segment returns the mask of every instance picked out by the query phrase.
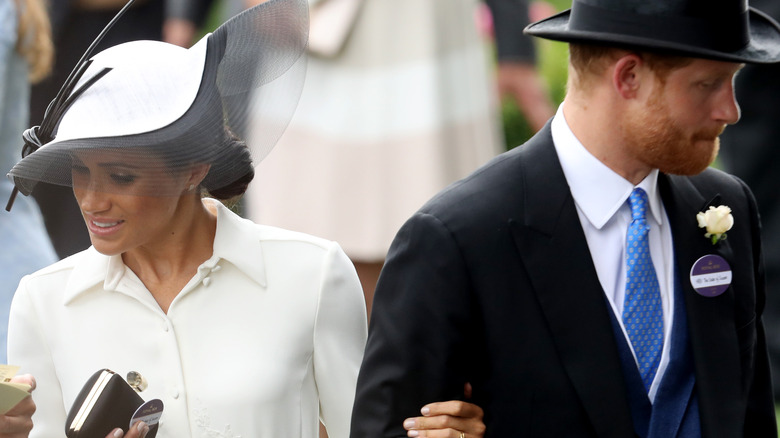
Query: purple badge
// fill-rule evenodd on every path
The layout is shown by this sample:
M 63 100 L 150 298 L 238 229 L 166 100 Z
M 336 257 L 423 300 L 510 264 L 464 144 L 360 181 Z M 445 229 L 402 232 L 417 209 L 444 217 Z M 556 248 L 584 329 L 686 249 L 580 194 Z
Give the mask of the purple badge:
M 149 433 L 147 434 L 147 438 L 156 436 L 157 427 L 155 427 L 158 423 L 162 415 L 163 409 L 163 402 L 157 398 L 143 403 L 136 411 L 132 417 L 130 423 L 130 428 L 132 428 L 137 422 L 142 421 L 148 425 L 150 429 Z
M 705 297 L 715 297 L 720 295 L 726 291 L 731 283 L 732 279 L 732 272 L 729 265 L 726 260 L 717 255 L 707 255 L 698 259 L 694 264 L 691 270 L 690 277 L 691 284 L 697 293 Z

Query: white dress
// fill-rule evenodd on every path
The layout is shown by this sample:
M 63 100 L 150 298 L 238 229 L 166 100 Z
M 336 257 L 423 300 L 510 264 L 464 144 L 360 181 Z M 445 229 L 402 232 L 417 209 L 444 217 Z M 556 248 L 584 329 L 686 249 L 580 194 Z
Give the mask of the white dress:
M 248 216 L 258 222 L 312 234 L 337 241 L 354 261 L 382 261 L 394 236 L 405 220 L 446 185 L 472 172 L 503 149 L 487 42 L 479 36 L 474 16 L 479 0 L 365 0 L 343 52 L 337 58 L 310 57 L 306 81 L 296 115 L 270 155 L 258 166 L 256 179 L 248 193 Z
M 213 255 L 173 301 L 166 315 L 142 283 L 122 262 L 120 256 L 107 257 L 90 248 L 23 279 L 12 304 L 9 337 L 9 361 L 36 377 L 38 388 L 32 393 L 37 406 L 31 438 L 64 438 L 66 412 L 91 373 L 106 367 L 124 376 L 129 370 L 140 372 L 148 381 L 148 389 L 140 394 L 146 400 L 159 397 L 165 405 L 158 438 L 317 438 L 320 414 L 332 438 L 347 438 L 355 387 L 366 336 L 366 316 L 362 292 L 352 264 L 336 243 L 297 233 L 259 225 L 240 218 L 219 204 Z

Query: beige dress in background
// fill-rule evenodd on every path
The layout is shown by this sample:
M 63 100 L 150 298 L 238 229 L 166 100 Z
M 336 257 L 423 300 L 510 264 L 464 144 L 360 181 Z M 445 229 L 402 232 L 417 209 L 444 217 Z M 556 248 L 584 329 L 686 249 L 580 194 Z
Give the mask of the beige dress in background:
M 306 82 L 297 112 L 284 135 L 269 156 L 258 166 L 256 179 L 247 195 L 246 215 L 260 223 L 284 227 L 337 241 L 353 260 L 371 262 L 383 260 L 390 243 L 403 222 L 439 190 L 475 169 L 503 149 L 490 66 L 489 44 L 477 33 L 475 16 L 478 0 L 365 0 L 350 38 L 340 56 L 333 58 L 310 57 Z

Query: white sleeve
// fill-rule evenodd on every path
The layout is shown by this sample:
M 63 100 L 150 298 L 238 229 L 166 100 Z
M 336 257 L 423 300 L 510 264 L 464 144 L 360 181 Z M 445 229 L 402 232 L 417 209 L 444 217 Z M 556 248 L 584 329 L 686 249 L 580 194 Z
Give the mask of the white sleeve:
M 37 410 L 32 418 L 34 426 L 28 438 L 53 438 L 65 436 L 66 413 L 62 398 L 60 385 L 53 364 L 47 339 L 44 333 L 42 322 L 42 315 L 32 299 L 28 290 L 30 277 L 24 277 L 20 283 L 11 305 L 8 335 L 8 356 L 9 364 L 21 366 L 19 374 L 30 374 L 35 377 L 37 386 L 32 395 Z
M 367 320 L 363 291 L 353 265 L 338 245 L 334 243 L 328 252 L 321 287 L 314 333 L 314 376 L 319 394 L 321 419 L 327 430 L 330 438 L 348 438 L 358 373 L 362 360 L 367 334 Z

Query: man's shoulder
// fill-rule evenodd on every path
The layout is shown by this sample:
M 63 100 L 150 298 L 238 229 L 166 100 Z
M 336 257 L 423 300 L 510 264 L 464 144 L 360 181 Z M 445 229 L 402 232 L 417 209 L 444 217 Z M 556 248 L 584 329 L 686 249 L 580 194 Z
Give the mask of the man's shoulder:
M 513 201 L 513 207 L 517 207 L 522 193 L 528 184 L 534 184 L 534 181 L 529 181 L 529 175 L 527 171 L 530 166 L 543 166 L 538 159 L 538 154 L 556 154 L 548 128 L 537 134 L 525 143 L 497 156 L 464 178 L 452 184 L 437 194 L 421 208 L 419 212 L 436 215 L 454 213 L 471 215 L 480 212 L 501 210 Z
M 718 169 L 711 167 L 696 175 L 690 176 L 678 176 L 670 175 L 669 177 L 672 182 L 687 181 L 691 184 L 704 196 L 726 195 L 744 197 L 749 190 L 742 180 L 735 176 Z

